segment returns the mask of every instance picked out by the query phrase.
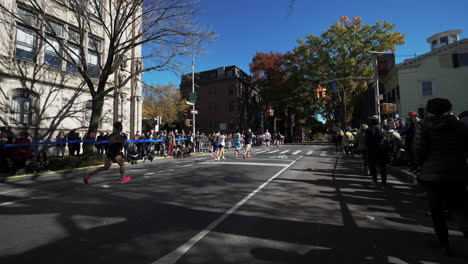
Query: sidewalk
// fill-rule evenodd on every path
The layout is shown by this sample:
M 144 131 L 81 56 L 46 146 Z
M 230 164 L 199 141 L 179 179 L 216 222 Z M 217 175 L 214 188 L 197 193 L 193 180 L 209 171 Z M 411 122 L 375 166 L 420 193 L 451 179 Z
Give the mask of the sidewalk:
M 399 166 L 387 165 L 387 169 L 388 173 L 394 176 L 399 179 L 412 184 L 416 185 L 417 183 L 417 175 L 409 171 L 408 167 L 406 166 Z
M 10 173 L 0 173 L 0 182 L 10 179 L 23 178 L 32 177 L 42 175 L 54 174 L 61 173 L 72 172 L 77 172 L 81 170 L 95 168 L 103 166 L 103 164 L 98 164 L 100 165 L 89 166 L 70 169 L 59 170 L 57 171 L 52 171 L 36 173 L 32 173 L 17 175 L 13 175 Z M 172 155 L 167 157 L 156 157 L 153 159 L 154 161 L 158 160 L 173 159 Z M 204 154 L 208 154 L 210 153 L 198 152 L 196 153 L 192 153 L 191 156 L 200 156 Z M 117 163 L 113 163 L 110 167 L 118 166 L 118 164 Z M 142 163 L 143 158 L 137 161 Z M 125 164 L 129 164 L 129 162 L 125 162 Z

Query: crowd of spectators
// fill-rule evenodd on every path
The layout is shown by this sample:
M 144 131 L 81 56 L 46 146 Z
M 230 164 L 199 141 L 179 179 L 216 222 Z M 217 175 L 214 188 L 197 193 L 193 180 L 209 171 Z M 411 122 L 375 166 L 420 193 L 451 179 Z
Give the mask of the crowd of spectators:
M 428 101 L 426 108 L 428 116 L 422 119 L 414 112 L 409 112 L 407 118 L 396 119 L 392 118 L 385 119 L 380 122 L 378 116 L 373 116 L 368 123 L 361 125 L 360 129 L 348 128 L 344 131 L 339 128 L 335 129 L 334 140 L 337 152 L 352 158 L 355 152 L 362 154 L 363 166 L 365 175 L 371 175 L 373 183 L 377 184 L 377 168 L 379 166 L 382 186 L 387 186 L 387 164 L 406 166 L 416 177 L 418 183 L 423 192 L 417 195 L 421 198 L 427 199 L 431 217 L 434 225 L 434 229 L 444 254 L 452 255 L 446 219 L 446 213 L 453 215 L 465 237 L 468 239 L 468 169 L 467 165 L 468 151 L 468 111 L 462 112 L 458 117 L 453 114 L 452 106 L 449 100 L 441 98 L 435 98 Z

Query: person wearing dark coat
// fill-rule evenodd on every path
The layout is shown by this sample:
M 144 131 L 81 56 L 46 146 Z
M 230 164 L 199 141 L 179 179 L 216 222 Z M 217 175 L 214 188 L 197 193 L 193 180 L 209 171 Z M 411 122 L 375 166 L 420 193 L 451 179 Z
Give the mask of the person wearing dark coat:
M 448 230 L 444 213 L 445 206 L 451 211 L 455 219 L 459 225 L 466 238 L 468 238 L 468 195 L 467 191 L 468 179 L 467 163 L 466 159 L 468 152 L 468 128 L 461 122 L 451 116 L 445 114 L 451 111 L 452 106 L 449 100 L 440 98 L 436 98 L 428 101 L 426 105 L 429 116 L 416 124 L 416 132 L 414 140 L 415 159 L 421 165 L 421 174 L 417 177 L 420 184 L 424 186 L 428 193 L 428 201 L 435 232 L 441 244 L 444 253 L 450 256 L 451 252 L 449 243 Z
M 382 184 L 385 185 L 387 181 L 387 170 L 386 166 L 388 162 L 390 149 L 389 144 L 383 145 L 382 143 L 386 136 L 378 125 L 379 123 L 377 118 L 375 117 L 371 119 L 369 128 L 366 130 L 365 135 L 366 142 L 368 154 L 368 161 L 369 171 L 373 179 L 373 183 L 377 183 L 377 166 L 379 166 L 380 170 Z

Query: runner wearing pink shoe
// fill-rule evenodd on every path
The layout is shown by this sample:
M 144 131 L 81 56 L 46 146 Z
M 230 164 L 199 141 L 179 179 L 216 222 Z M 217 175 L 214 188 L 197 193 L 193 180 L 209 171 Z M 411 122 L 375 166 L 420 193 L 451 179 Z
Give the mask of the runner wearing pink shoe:
M 84 183 L 88 184 L 90 177 L 98 173 L 109 169 L 113 162 L 118 163 L 120 167 L 120 173 L 121 177 L 120 182 L 125 183 L 131 180 L 130 176 L 124 176 L 125 170 L 124 159 L 122 151 L 123 145 L 125 143 L 126 139 L 122 134 L 123 127 L 121 122 L 117 122 L 113 124 L 114 128 L 114 132 L 109 137 L 109 148 L 107 154 L 107 159 L 103 167 L 100 167 L 95 170 L 91 172 L 84 173 L 83 179 Z

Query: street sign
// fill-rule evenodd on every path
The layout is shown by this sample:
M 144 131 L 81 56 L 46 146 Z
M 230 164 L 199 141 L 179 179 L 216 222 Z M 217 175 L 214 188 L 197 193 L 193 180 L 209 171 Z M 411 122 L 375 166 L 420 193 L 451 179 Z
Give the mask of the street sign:
M 198 111 L 196 110 L 191 110 L 191 114 L 198 114 Z
M 380 100 L 379 101 L 384 99 L 383 96 L 383 94 L 379 94 L 381 95 L 376 96 L 376 100 Z

